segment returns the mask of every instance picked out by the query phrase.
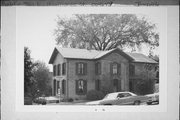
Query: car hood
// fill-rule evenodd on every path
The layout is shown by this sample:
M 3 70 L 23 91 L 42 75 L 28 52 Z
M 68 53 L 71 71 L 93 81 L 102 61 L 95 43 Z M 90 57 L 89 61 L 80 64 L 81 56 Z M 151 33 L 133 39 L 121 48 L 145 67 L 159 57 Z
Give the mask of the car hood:
M 151 94 L 144 95 L 150 97 L 155 96 L 160 94 L 158 93 L 155 93 Z
M 102 100 L 99 100 L 95 101 L 87 102 L 86 105 L 99 105 Z

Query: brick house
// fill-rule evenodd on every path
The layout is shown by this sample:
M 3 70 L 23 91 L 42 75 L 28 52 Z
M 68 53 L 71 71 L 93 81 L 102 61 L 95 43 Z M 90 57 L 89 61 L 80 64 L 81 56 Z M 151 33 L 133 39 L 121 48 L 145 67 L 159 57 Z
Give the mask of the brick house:
M 58 95 L 58 88 L 60 91 L 60 95 L 62 98 L 85 99 L 87 92 L 94 89 L 99 90 L 104 87 L 110 87 L 114 92 L 119 91 L 133 91 L 135 83 L 137 79 L 141 79 L 142 77 L 146 77 L 149 79 L 155 79 L 155 74 L 154 70 L 157 64 L 158 63 L 142 54 L 138 53 L 127 53 L 122 51 L 118 48 L 106 51 L 102 51 L 82 49 L 68 48 L 55 47 L 55 48 L 48 63 L 53 65 L 53 79 L 52 83 L 53 93 L 54 96 Z

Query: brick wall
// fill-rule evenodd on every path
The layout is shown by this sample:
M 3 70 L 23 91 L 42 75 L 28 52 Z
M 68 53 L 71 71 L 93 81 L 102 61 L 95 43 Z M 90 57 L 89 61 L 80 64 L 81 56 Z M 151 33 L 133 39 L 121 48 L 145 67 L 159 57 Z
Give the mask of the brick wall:
M 53 66 L 56 65 L 61 64 L 61 74 L 59 75 L 53 76 L 53 81 L 55 78 L 56 81 L 60 81 L 59 84 L 60 88 L 62 88 L 62 80 L 67 80 L 67 68 L 66 70 L 66 74 L 64 75 L 62 75 L 62 63 L 66 63 L 67 61 L 67 60 L 63 58 L 61 54 L 57 54 L 57 55 L 54 61 Z M 62 90 L 61 92 L 61 97 L 65 97 L 67 95 L 62 94 Z M 67 91 L 67 87 L 66 85 L 66 90 L 64 91 Z M 54 87 L 53 85 L 52 89 Z M 57 84 L 56 85 L 57 87 Z
M 76 92 L 76 88 L 75 83 L 76 85 L 75 81 L 81 79 L 86 80 L 87 82 L 87 91 L 94 89 L 95 89 L 95 66 L 94 61 L 88 60 L 78 60 L 68 59 L 68 83 L 69 97 L 73 98 L 84 99 L 86 98 L 86 95 L 77 95 Z M 87 63 L 87 74 L 85 75 L 76 75 L 76 63 L 79 62 Z
M 103 58 L 99 60 L 102 64 L 102 74 L 100 76 L 96 76 L 96 79 L 98 79 L 102 80 L 102 86 L 112 87 L 112 80 L 114 79 L 118 79 L 119 86 L 121 86 L 120 89 L 121 87 L 120 91 L 127 91 L 129 88 L 129 76 L 128 78 L 129 72 L 128 74 L 129 70 L 129 65 L 128 60 L 124 58 L 124 57 L 117 53 L 112 53 L 108 55 L 109 56 L 103 57 Z M 118 62 L 117 63 L 121 64 L 121 75 L 112 75 L 110 71 L 110 64 L 114 62 Z

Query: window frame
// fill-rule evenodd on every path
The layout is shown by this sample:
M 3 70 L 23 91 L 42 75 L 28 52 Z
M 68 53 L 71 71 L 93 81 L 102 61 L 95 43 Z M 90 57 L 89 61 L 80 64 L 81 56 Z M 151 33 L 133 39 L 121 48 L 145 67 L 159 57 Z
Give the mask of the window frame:
M 112 74 L 114 75 L 118 74 L 118 63 L 113 63 L 112 66 Z M 114 67 L 116 64 L 116 70 L 115 68 L 116 72 L 114 74 Z
M 53 76 L 56 76 L 56 65 L 53 65 Z
M 96 75 L 100 75 L 101 73 L 101 62 L 96 62 L 95 65 L 95 73 Z
M 100 91 L 101 85 L 101 80 L 97 79 L 95 81 L 95 90 Z
M 110 62 L 110 67 L 111 75 L 121 75 L 121 63 L 116 62 L 112 62 L 111 64 Z M 117 65 L 117 72 L 115 73 L 113 73 L 113 65 Z
M 62 83 L 62 94 L 65 94 L 66 92 L 66 80 L 63 79 L 61 85 Z
M 87 73 L 87 63 L 83 62 L 77 62 L 76 65 L 76 75 L 86 75 Z
M 57 73 L 59 74 L 56 75 L 60 76 L 61 74 L 61 64 L 58 64 L 58 69 Z
M 77 80 L 76 81 L 76 88 L 75 86 L 76 90 L 76 94 L 79 95 L 86 95 L 87 91 L 87 80 L 81 79 Z M 83 87 L 81 92 L 80 89 L 79 82 L 80 84 L 83 83 Z
M 119 93 L 117 96 L 117 98 L 124 98 L 132 96 L 130 93 Z M 123 97 L 119 97 L 119 95 L 123 95 Z
M 66 63 L 64 63 L 66 62 L 62 63 L 62 75 L 66 75 Z

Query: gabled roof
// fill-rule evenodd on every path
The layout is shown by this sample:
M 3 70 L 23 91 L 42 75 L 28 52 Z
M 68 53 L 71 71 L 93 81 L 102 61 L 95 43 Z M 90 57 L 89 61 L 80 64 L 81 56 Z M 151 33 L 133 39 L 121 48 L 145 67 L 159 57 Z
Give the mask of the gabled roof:
M 126 54 L 130 56 L 130 57 L 134 59 L 132 62 L 136 62 L 147 63 L 158 63 L 156 61 L 148 57 L 143 54 L 139 53 L 132 53 L 126 52 Z
M 138 53 L 126 53 L 121 50 L 118 48 L 113 49 L 106 51 L 89 50 L 85 49 L 68 48 L 56 47 L 55 48 L 50 59 L 49 63 L 52 64 L 57 54 L 60 53 L 64 58 L 75 59 L 79 59 L 94 60 L 99 59 L 104 56 L 109 54 L 114 51 L 118 50 L 119 53 L 126 58 L 131 61 L 136 62 L 141 62 L 156 63 L 158 63 L 142 54 Z

